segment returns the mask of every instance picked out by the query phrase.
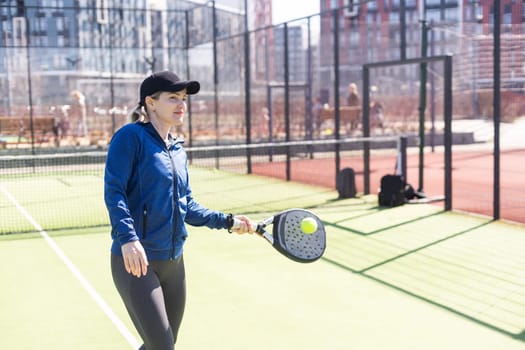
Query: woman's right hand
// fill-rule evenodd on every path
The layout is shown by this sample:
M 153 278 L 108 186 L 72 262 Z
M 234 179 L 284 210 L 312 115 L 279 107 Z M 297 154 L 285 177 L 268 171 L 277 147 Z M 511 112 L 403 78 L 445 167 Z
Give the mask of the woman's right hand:
M 125 267 L 127 272 L 130 273 L 139 278 L 146 275 L 147 271 L 147 266 L 149 265 L 145 251 L 141 243 L 137 239 L 136 241 L 128 242 L 121 246 L 122 253 Z

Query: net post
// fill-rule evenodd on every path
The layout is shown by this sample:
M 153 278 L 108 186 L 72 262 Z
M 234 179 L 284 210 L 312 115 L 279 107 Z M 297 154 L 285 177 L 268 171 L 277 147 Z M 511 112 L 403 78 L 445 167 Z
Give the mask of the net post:
M 398 141 L 399 145 L 399 158 L 400 162 L 399 166 L 400 168 L 400 172 L 406 182 L 407 180 L 407 137 L 405 136 L 401 136 Z
M 363 68 L 363 89 L 362 112 L 362 119 L 363 137 L 367 139 L 370 135 L 370 126 L 369 113 L 370 103 L 369 88 L 370 84 L 369 73 L 369 67 L 365 65 Z M 363 166 L 364 172 L 363 176 L 364 184 L 364 194 L 370 194 L 370 142 L 365 140 L 363 143 Z

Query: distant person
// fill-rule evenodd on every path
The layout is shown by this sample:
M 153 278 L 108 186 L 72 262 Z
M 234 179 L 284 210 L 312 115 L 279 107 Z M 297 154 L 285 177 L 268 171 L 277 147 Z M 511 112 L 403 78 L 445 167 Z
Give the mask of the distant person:
M 65 105 L 61 105 L 61 114 L 58 126 L 61 139 L 69 135 L 70 129 L 70 123 L 68 115 L 68 112 L 69 106 Z
M 194 226 L 206 226 L 213 229 L 227 229 L 241 234 L 254 231 L 247 216 L 235 216 L 206 208 L 195 201 L 190 187 L 186 153 L 180 140 L 170 133 L 171 128 L 182 125 L 187 108 L 186 103 L 187 95 L 199 93 L 200 85 L 198 81 L 184 81 L 169 70 L 150 75 L 141 83 L 139 103 L 132 113 L 137 121 L 125 125 L 114 134 L 107 155 L 104 182 L 104 196 L 111 224 L 111 268 L 113 280 L 133 322 L 144 343 L 139 349 L 156 350 L 174 348 L 185 308 L 186 292 L 183 247 L 188 234 L 186 224 Z M 233 229 L 234 217 L 241 222 L 240 227 Z
M 360 108 L 361 106 L 361 100 L 359 92 L 356 84 L 354 83 L 350 83 L 348 87 L 347 106 L 351 107 Z M 349 126 L 350 130 L 352 130 L 356 129 L 361 119 L 361 112 L 358 112 L 356 118 L 350 121 L 350 125 Z
M 69 124 L 67 116 L 67 108 L 64 106 L 55 106 L 51 108 L 51 112 L 53 116 L 53 130 L 55 145 L 58 148 L 61 144 L 61 140 L 66 137 L 69 129 Z
M 355 83 L 350 83 L 348 87 L 347 105 L 353 107 L 360 107 L 361 105 L 361 101 L 357 86 Z
M 321 130 L 321 126 L 322 122 L 321 117 L 321 113 L 323 109 L 324 108 L 320 98 L 316 97 L 312 106 L 312 121 L 313 131 L 318 135 L 320 134 Z
M 371 102 L 370 110 L 371 120 L 371 126 L 374 127 L 383 129 L 384 127 L 383 121 L 384 117 L 383 113 L 384 109 L 383 105 L 379 101 L 375 100 Z
M 269 110 L 266 106 L 261 109 L 261 113 L 259 125 L 259 136 L 263 139 L 265 139 L 265 136 L 269 138 L 269 125 L 270 119 Z
M 75 136 L 81 137 L 85 137 L 88 135 L 87 120 L 87 116 L 86 103 L 85 96 L 78 90 L 73 90 L 70 94 L 72 101 L 69 111 L 70 120 L 75 124 Z

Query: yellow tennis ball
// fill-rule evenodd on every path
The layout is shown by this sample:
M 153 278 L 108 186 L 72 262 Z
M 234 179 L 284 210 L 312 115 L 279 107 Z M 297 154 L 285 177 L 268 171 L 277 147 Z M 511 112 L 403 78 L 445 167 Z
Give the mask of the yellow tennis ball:
M 311 234 L 317 231 L 318 225 L 316 219 L 311 217 L 306 217 L 301 221 L 300 226 L 302 232 L 306 234 Z

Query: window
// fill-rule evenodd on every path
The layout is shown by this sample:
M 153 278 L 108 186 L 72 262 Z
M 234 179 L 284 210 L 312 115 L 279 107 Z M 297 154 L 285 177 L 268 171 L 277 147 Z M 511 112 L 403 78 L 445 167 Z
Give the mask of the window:
M 458 22 L 459 16 L 458 9 L 456 8 L 449 8 L 445 9 L 445 21 L 450 22 Z
M 152 43 L 151 42 L 148 37 L 148 30 L 146 27 L 142 27 L 138 29 L 138 48 L 145 48 L 149 46 L 148 43 Z
M 36 21 L 37 27 L 36 29 L 41 33 L 39 34 L 44 34 L 45 31 L 46 33 L 47 25 L 46 27 L 47 22 L 47 18 L 45 17 L 41 17 Z
M 96 0 L 96 16 L 97 22 L 102 24 L 106 24 L 108 20 L 107 0 Z
M 392 24 L 400 23 L 400 16 L 399 12 L 390 12 L 389 15 L 389 22 Z
M 441 11 L 439 10 L 429 10 L 427 11 L 426 12 L 426 20 L 429 22 L 433 21 L 437 22 L 441 21 Z
M 510 4 L 506 4 L 504 8 L 503 20 L 502 24 L 512 24 L 512 7 Z
M 64 23 L 64 19 L 63 17 L 61 18 L 57 18 L 55 19 L 56 23 L 56 28 L 59 33 L 65 29 Z
M 358 31 L 356 30 L 351 30 L 350 33 L 350 42 L 352 46 L 359 46 L 360 42 L 359 43 L 360 36 Z
M 16 45 L 25 46 L 26 44 L 26 25 L 25 18 L 23 17 L 17 17 L 13 18 L 13 45 L 18 46 Z
M 425 0 L 425 4 L 428 6 L 429 5 L 441 5 L 441 0 Z
M 345 6 L 344 10 L 345 16 L 350 18 L 354 18 L 358 16 L 359 4 L 355 4 L 355 1 L 353 0 L 345 0 L 344 5 Z
M 369 13 L 368 13 L 366 18 L 366 22 L 369 26 L 374 24 L 375 22 L 375 16 L 373 14 Z

